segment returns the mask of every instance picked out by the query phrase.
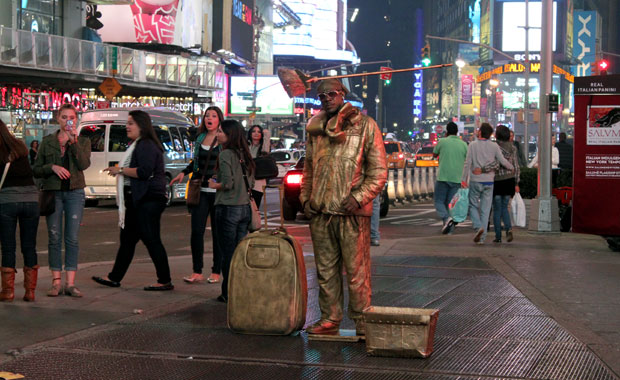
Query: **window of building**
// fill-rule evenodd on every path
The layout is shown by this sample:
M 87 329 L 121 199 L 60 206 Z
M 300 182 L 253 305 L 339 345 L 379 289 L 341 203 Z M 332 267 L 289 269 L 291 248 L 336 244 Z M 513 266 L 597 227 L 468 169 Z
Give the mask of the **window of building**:
M 19 29 L 35 32 L 58 35 L 62 35 L 62 5 L 60 0 L 20 0 L 18 3 L 17 16 Z

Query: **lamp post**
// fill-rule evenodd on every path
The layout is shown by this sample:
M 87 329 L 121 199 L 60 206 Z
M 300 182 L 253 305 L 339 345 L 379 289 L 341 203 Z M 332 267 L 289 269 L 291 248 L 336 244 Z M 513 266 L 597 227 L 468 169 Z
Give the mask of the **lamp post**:
M 376 102 L 375 109 L 375 115 L 377 119 L 377 123 L 380 123 L 379 114 L 379 109 L 381 100 L 380 99 L 378 95 L 376 95 L 375 98 L 375 104 Z M 384 128 L 384 126 L 381 126 L 381 128 Z
M 457 99 L 457 121 L 460 122 L 461 114 L 461 100 L 462 102 L 461 95 L 462 91 L 461 90 L 462 85 L 461 70 L 465 65 L 466 64 L 464 60 L 463 59 L 459 57 L 455 62 L 456 65 L 458 69 L 458 78 Z

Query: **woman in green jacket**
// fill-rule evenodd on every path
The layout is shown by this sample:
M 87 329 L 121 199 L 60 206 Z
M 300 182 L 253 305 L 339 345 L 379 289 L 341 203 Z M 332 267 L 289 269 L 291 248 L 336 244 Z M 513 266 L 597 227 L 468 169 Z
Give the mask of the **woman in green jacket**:
M 78 236 L 85 200 L 85 195 L 84 191 L 85 183 L 83 171 L 90 167 L 90 158 L 91 148 L 89 139 L 77 136 L 77 112 L 74 106 L 70 104 L 64 104 L 58 109 L 57 120 L 60 126 L 59 131 L 47 136 L 42 140 L 33 169 L 35 178 L 42 178 L 41 186 L 43 190 L 50 190 L 55 192 L 55 212 L 46 217 L 48 233 L 48 249 L 49 265 L 53 277 L 52 286 L 46 295 L 54 297 L 63 293 L 75 297 L 81 297 L 82 293 L 75 285 L 75 278 L 77 269 L 79 248 L 78 243 Z M 62 241 L 64 231 L 65 257 L 64 263 L 66 274 L 65 286 L 63 290 L 61 277 L 62 267 Z

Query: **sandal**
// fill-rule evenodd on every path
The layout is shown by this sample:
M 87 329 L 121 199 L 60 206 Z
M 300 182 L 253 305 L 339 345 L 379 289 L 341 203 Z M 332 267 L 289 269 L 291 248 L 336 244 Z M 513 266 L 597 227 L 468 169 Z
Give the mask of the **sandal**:
M 203 275 L 201 274 L 196 273 L 192 273 L 192 275 L 184 277 L 183 278 L 184 281 L 188 283 L 199 283 L 204 281 L 205 280 Z
M 220 282 L 220 274 L 217 274 L 213 273 L 207 278 L 207 282 L 210 283 L 216 283 Z
M 60 277 L 58 278 L 53 278 L 51 288 L 47 291 L 47 296 L 52 297 L 56 297 L 62 294 L 63 292 L 62 286 L 61 283 L 61 279 Z
M 70 285 L 65 285 L 64 292 L 64 294 L 69 296 L 78 298 L 83 296 L 82 292 L 74 285 L 68 286 Z

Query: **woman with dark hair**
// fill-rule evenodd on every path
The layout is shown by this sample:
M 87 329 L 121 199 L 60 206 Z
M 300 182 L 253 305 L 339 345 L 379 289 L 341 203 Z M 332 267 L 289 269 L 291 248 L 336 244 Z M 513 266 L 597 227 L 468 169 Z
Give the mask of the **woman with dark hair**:
M 510 141 L 510 129 L 503 125 L 497 125 L 495 132 L 496 140 L 505 159 L 513 165 L 514 169 L 510 170 L 501 165 L 495 173 L 493 191 L 493 220 L 495 235 L 494 243 L 501 243 L 502 231 L 502 227 L 501 223 L 503 220 L 507 243 L 513 241 L 512 227 L 508 205 L 515 192 L 519 192 L 519 178 L 520 174 L 517 149 Z
M 268 130 L 264 129 L 258 125 L 252 125 L 249 130 L 247 137 L 248 143 L 252 158 L 255 158 L 261 155 L 265 155 L 269 154 L 270 145 L 269 142 L 269 135 Z M 252 196 L 256 203 L 257 207 L 260 207 L 261 202 L 263 195 L 263 189 L 267 182 L 265 179 L 256 180 L 252 191 Z
M 117 204 L 119 208 L 120 244 L 112 271 L 105 277 L 92 276 L 95 282 L 112 287 L 119 287 L 132 261 L 138 241 L 142 240 L 146 247 L 156 269 L 157 283 L 143 288 L 148 291 L 161 291 L 174 289 L 171 280 L 167 254 L 160 237 L 160 220 L 166 204 L 166 179 L 164 171 L 163 149 L 155 133 L 148 113 L 138 110 L 130 112 L 126 127 L 127 136 L 132 142 L 117 166 L 109 167 L 103 170 L 117 178 Z
M 25 290 L 24 301 L 34 301 L 38 270 L 36 247 L 37 230 L 39 221 L 38 192 L 33 179 L 33 173 L 28 160 L 28 150 L 25 144 L 12 135 L 5 124 L 0 119 L 0 241 L 2 254 L 1 269 L 2 290 L 0 294 L 0 301 L 12 301 L 14 297 L 14 285 L 16 269 L 16 228 L 19 221 L 21 249 L 24 259 L 24 286 Z
M 48 247 L 49 267 L 52 273 L 52 285 L 47 295 L 51 297 L 55 297 L 63 293 L 74 297 L 82 297 L 82 293 L 75 285 L 75 280 L 78 264 L 78 256 L 79 250 L 78 239 L 85 201 L 85 181 L 83 171 L 90 166 L 91 143 L 87 137 L 77 137 L 77 126 L 78 120 L 77 111 L 73 105 L 66 103 L 59 108 L 57 118 L 60 127 L 59 131 L 43 138 L 39 148 L 33 169 L 35 178 L 42 178 L 41 184 L 42 190 L 55 191 L 55 212 L 46 217 L 49 240 Z M 64 231 L 65 253 L 64 268 L 66 272 L 66 281 L 63 291 L 61 275 L 63 266 L 62 253 L 63 227 Z
M 217 167 L 217 180 L 212 177 L 209 181 L 209 186 L 217 190 L 215 202 L 216 212 L 216 219 L 218 223 L 218 245 L 223 257 L 222 274 L 223 272 L 222 293 L 216 300 L 227 303 L 228 297 L 227 285 L 231 260 L 235 249 L 239 241 L 247 234 L 249 224 L 251 220 L 250 193 L 253 183 L 254 164 L 245 138 L 243 128 L 237 120 L 225 120 L 218 129 L 217 138 L 223 149 L 219 156 Z
M 217 161 L 221 149 L 216 136 L 217 130 L 224 118 L 221 109 L 215 106 L 210 106 L 205 112 L 199 128 L 194 150 L 194 158 L 180 174 L 170 181 L 170 185 L 182 181 L 185 175 L 192 173 L 192 178 L 202 178 L 199 204 L 193 207 L 189 207 L 191 215 L 191 235 L 190 240 L 192 255 L 193 273 L 189 276 L 184 277 L 183 280 L 189 283 L 198 283 L 205 280 L 202 273 L 204 250 L 204 235 L 208 217 L 211 217 L 211 229 L 213 252 L 213 264 L 211 274 L 206 281 L 210 283 L 216 283 L 220 281 L 222 258 L 216 241 L 217 237 L 217 223 L 215 223 L 215 209 L 214 205 L 216 190 L 209 188 L 208 182 L 214 174 Z
M 29 157 L 31 166 L 32 164 L 33 166 L 36 159 L 36 158 L 39 146 L 39 141 L 37 140 L 33 140 L 30 144 Z

